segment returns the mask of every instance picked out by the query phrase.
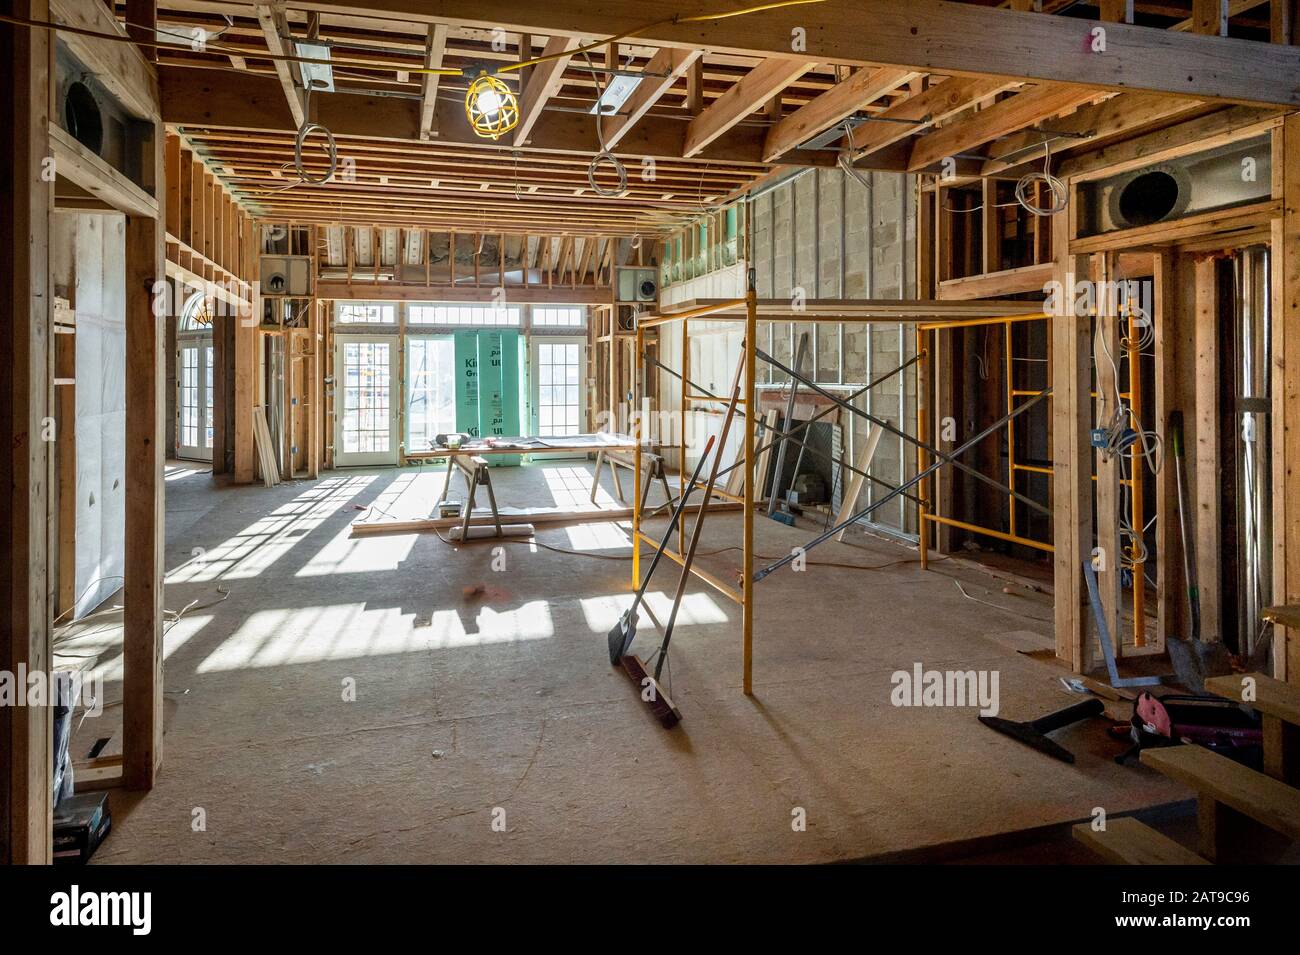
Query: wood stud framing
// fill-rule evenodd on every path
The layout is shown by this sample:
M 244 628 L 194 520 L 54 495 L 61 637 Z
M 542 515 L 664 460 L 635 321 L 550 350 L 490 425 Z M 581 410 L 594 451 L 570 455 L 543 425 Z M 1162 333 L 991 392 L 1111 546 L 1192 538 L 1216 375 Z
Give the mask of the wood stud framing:
M 127 324 L 125 678 L 122 783 L 149 789 L 162 762 L 164 327 L 153 313 L 154 284 L 162 278 L 205 290 L 229 308 L 230 375 L 217 378 L 234 411 L 229 441 L 234 481 L 254 479 L 253 410 L 261 405 L 260 225 L 283 222 L 307 236 L 319 280 L 305 330 L 285 337 L 290 388 L 303 399 L 289 428 L 298 451 L 284 456 L 288 472 L 313 477 L 332 460 L 325 376 L 333 353 L 328 302 L 337 299 L 473 301 L 502 286 L 514 302 L 561 301 L 598 304 L 611 325 L 605 373 L 619 381 L 625 359 L 610 292 L 632 236 L 664 237 L 789 168 L 834 167 L 843 145 L 861 169 L 926 174 L 918 191 L 918 293 L 945 307 L 1041 292 L 1043 285 L 1126 276 L 1125 256 L 1139 250 L 1155 285 L 1155 414 L 1187 413 L 1201 578 L 1212 582 L 1219 566 L 1216 420 L 1218 377 L 1185 371 L 1219 367 L 1217 257 L 1249 241 L 1272 245 L 1274 600 L 1300 601 L 1300 321 L 1300 119 L 1300 18 L 1295 0 L 1271 0 L 1266 24 L 1247 0 L 1195 0 L 1167 30 L 1143 25 L 1151 10 L 1134 0 L 1097 3 L 1111 53 L 1080 55 L 1089 21 L 1046 16 L 1015 0 L 1005 10 L 972 3 L 830 1 L 800 10 L 809 44 L 794 50 L 784 17 L 738 17 L 725 26 L 669 21 L 646 28 L 644 13 L 576 0 L 508 2 L 493 11 L 508 42 L 485 43 L 480 5 L 461 0 L 425 5 L 396 0 L 210 3 L 205 0 L 128 0 L 124 7 L 73 0 L 11 0 L 19 14 L 148 39 L 159 21 L 211 26 L 216 7 L 235 10 L 223 51 L 142 48 L 70 33 L 59 37 L 124 107 L 153 130 L 141 186 L 86 148 L 49 116 L 52 34 L 3 27 L 7 68 L 26 80 L 6 89 L 4 172 L 25 187 L 5 197 L 4 269 L 15 277 L 0 341 L 13 360 L 3 479 L 11 497 L 0 522 L 6 614 L 0 625 L 0 666 L 48 665 L 54 606 L 70 596 L 49 586 L 49 524 L 56 457 L 34 436 L 55 405 L 54 372 L 69 365 L 68 345 L 55 342 L 48 267 L 49 219 L 56 200 L 126 214 Z M 1067 309 L 1049 318 L 1051 491 L 1056 654 L 1076 671 L 1091 665 L 1093 646 L 1081 566 L 1102 548 L 1104 611 L 1117 634 L 1123 609 L 1118 530 L 1106 518 L 1122 493 L 1118 469 L 1089 446 L 1094 415 L 1091 317 Z M 1081 235 L 1077 220 L 1080 184 L 1253 134 L 1272 136 L 1273 195 L 1241 208 L 1108 235 Z M 14 756 L 0 787 L 0 858 L 49 861 L 49 713 L 7 707 L 0 715 L 0 741 Z M 1067 212 L 1032 222 L 1030 264 L 1003 269 L 1004 222 L 988 213 L 969 230 L 973 267 L 957 274 L 949 202 L 961 192 L 995 211 L 1015 179 L 1041 162 L 1050 135 L 1055 170 L 1072 192 Z M 604 143 L 627 164 L 627 192 L 611 198 L 592 190 L 587 169 L 599 141 L 591 108 L 599 81 L 571 56 L 581 43 L 620 34 L 597 62 L 620 69 L 622 55 L 646 74 L 616 116 L 602 119 Z M 459 102 L 463 81 L 426 70 L 530 60 L 539 46 L 548 59 L 506 77 L 520 95 L 520 124 L 505 143 L 475 139 Z M 336 69 L 337 93 L 306 96 L 296 64 L 277 59 L 310 31 L 371 46 L 366 65 Z M 1158 631 L 1180 625 L 1169 475 L 1156 475 Z M 298 179 L 293 139 L 308 119 L 331 129 L 343 173 L 320 185 Z M 928 361 L 924 401 L 952 402 L 951 361 L 938 354 Z M 1300 641 L 1279 627 L 1274 673 L 1295 683 L 1300 671 Z M 317 142 L 301 150 L 302 170 L 320 176 L 330 161 Z M 397 231 L 397 262 L 383 261 L 381 229 Z M 959 177 L 930 185 L 931 172 L 960 157 Z M 1118 352 L 1119 324 L 1103 311 L 1101 335 Z M 1218 617 L 1220 594 L 1205 585 L 1203 616 Z M 341 231 L 341 257 L 321 256 L 331 230 Z M 58 184 L 38 175 L 45 157 L 56 158 Z M 753 349 L 745 373 L 747 401 L 755 401 Z M 747 335 L 756 333 L 756 299 L 749 300 Z M 752 618 L 745 613 L 746 691 Z M 1118 384 L 1099 372 L 1095 388 L 1103 394 Z M 955 336 L 934 336 L 942 352 Z

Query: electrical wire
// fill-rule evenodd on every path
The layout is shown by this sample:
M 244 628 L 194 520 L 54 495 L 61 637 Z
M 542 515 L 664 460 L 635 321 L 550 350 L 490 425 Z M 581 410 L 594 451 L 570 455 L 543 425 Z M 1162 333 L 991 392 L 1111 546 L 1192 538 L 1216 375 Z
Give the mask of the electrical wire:
M 1131 323 L 1142 329 L 1136 341 L 1125 334 L 1119 338 L 1125 349 L 1118 361 L 1110 350 L 1105 333 L 1106 309 L 1097 314 L 1094 336 L 1094 366 L 1098 365 L 1098 352 L 1110 367 L 1114 411 L 1107 414 L 1106 409 L 1110 399 L 1105 390 L 1098 386 L 1098 418 L 1100 437 L 1099 450 L 1106 459 L 1118 459 L 1119 477 L 1118 527 L 1120 542 L 1119 565 L 1134 571 L 1147 562 L 1150 556 L 1144 537 L 1156 522 L 1155 516 L 1139 529 L 1131 522 L 1133 484 L 1141 479 L 1132 466 L 1140 458 L 1153 475 L 1162 470 L 1164 459 L 1164 442 L 1157 432 L 1145 428 L 1121 392 L 1120 362 L 1142 353 L 1140 346 L 1155 341 L 1152 323 Z M 1140 369 L 1129 364 L 1129 381 L 1134 382 L 1140 374 Z
M 598 77 L 592 74 L 597 88 L 597 108 L 595 112 L 595 124 L 600 150 L 590 161 L 587 170 L 587 176 L 590 187 L 598 195 L 605 198 L 616 198 L 627 192 L 627 174 L 625 165 L 607 149 L 603 134 L 603 115 L 598 105 L 605 94 Z M 596 173 L 601 164 L 607 164 L 613 167 L 617 180 L 617 185 L 613 188 L 606 187 L 597 182 Z M 589 54 L 584 51 L 583 55 L 590 67 L 591 63 Z
M 659 26 L 720 20 L 791 6 L 818 4 L 827 0 L 776 0 L 736 10 L 686 16 L 678 14 L 648 22 L 574 50 L 545 55 L 500 67 L 495 72 L 513 72 L 553 60 L 572 57 L 596 49 Z M 435 68 L 360 59 L 331 59 L 261 50 L 205 44 L 204 51 L 234 57 L 329 66 L 355 67 L 420 75 L 458 76 L 466 74 L 463 69 Z M 178 44 L 142 39 L 116 33 L 108 33 L 53 21 L 0 14 L 0 22 L 22 27 L 37 28 L 117 42 L 130 43 L 146 49 L 176 50 Z M 193 38 L 176 36 L 188 40 Z
M 1051 173 L 1051 158 L 1050 141 L 1044 143 L 1044 166 L 1042 171 L 1028 173 L 1017 182 L 1015 192 L 1017 202 L 1033 215 L 1042 217 L 1056 215 L 1068 208 L 1069 194 L 1064 182 Z M 1046 205 L 1036 205 L 1030 197 L 1030 188 L 1039 184 L 1047 185 L 1050 202 Z

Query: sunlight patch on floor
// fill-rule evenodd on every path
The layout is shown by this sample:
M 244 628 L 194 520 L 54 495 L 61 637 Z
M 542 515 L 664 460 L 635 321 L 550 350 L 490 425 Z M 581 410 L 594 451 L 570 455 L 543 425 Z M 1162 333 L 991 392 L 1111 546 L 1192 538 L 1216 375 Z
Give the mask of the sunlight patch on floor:
M 628 549 L 631 544 L 630 533 L 616 522 L 602 522 L 567 525 L 564 529 L 567 533 L 570 548 L 587 551 Z
M 604 633 L 609 631 L 633 602 L 634 594 L 625 593 L 581 599 L 580 603 L 588 628 L 594 633 Z M 718 603 L 707 592 L 685 594 L 674 627 L 695 625 L 726 623 L 730 618 Z M 655 621 L 666 623 L 672 607 L 671 595 L 660 591 L 652 591 L 647 593 L 638 616 L 638 628 L 644 630 L 658 630 Z
M 262 611 L 252 614 L 242 626 L 197 666 L 198 673 L 305 664 L 459 647 L 468 647 L 550 638 L 555 632 L 548 602 L 540 599 L 500 613 L 489 607 L 461 610 L 438 610 L 427 616 L 403 612 L 400 608 L 369 609 L 360 603 Z M 467 622 L 463 617 L 475 613 Z
M 167 583 L 198 581 L 245 579 L 259 576 L 315 530 L 345 507 L 376 478 L 372 475 L 322 480 L 266 516 L 254 522 L 235 536 L 212 548 L 193 548 L 191 560 L 168 574 Z

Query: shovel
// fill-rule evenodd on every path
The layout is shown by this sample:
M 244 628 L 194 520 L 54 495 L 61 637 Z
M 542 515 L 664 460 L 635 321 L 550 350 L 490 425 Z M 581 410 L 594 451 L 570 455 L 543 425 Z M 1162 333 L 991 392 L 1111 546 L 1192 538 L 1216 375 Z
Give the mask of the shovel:
M 622 614 L 618 622 L 608 634 L 608 647 L 611 665 L 617 666 L 626 654 L 636 634 L 637 613 L 651 579 L 663 553 L 677 525 L 689 497 L 696 487 L 703 466 L 714 443 L 715 438 L 710 436 L 687 486 L 683 491 L 673 511 L 667 528 L 632 604 L 630 608 Z M 640 547 L 638 540 L 634 545 Z

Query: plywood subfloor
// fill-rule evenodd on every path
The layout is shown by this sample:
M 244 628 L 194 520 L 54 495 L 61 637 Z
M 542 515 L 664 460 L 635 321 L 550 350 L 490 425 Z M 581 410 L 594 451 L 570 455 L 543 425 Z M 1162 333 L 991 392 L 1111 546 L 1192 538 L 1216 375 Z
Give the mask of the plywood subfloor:
M 544 529 L 539 540 L 612 558 L 578 557 L 525 545 L 451 547 L 432 534 L 350 538 L 347 526 L 373 504 L 397 518 L 428 514 L 442 477 L 428 470 L 349 472 L 275 488 L 214 486 L 211 475 L 178 471 L 168 481 L 168 608 L 197 602 L 167 632 L 165 757 L 157 788 L 146 796 L 114 793 L 115 829 L 96 862 L 820 862 L 892 855 L 1086 818 L 1099 805 L 1112 814 L 1186 799 L 1189 793 L 1140 766 L 1121 768 L 1100 719 L 1057 735 L 1079 758 L 1073 767 L 1053 761 L 979 725 L 974 709 L 894 707 L 890 674 L 920 662 L 928 669 L 983 669 L 998 672 L 1002 716 L 1028 719 L 1078 700 L 1059 688 L 1059 668 L 1021 650 L 1050 646 L 1050 606 L 1042 595 L 1002 593 L 1002 582 L 943 562 L 922 573 L 904 547 L 864 537 L 812 551 L 809 558 L 880 567 L 874 570 L 812 567 L 802 574 L 782 570 L 758 586 L 754 697 L 741 694 L 739 608 L 692 583 L 674 638 L 670 685 L 685 719 L 672 733 L 653 722 L 625 676 L 608 665 L 604 635 L 629 600 L 626 524 L 606 523 Z M 493 472 L 503 504 L 559 506 L 585 499 L 586 461 L 555 461 Z M 98 656 L 109 677 L 106 715 L 83 724 L 76 746 L 117 731 L 120 662 L 111 627 L 89 628 L 62 652 Z M 761 553 L 780 555 L 812 534 L 760 519 L 756 535 Z M 711 516 L 702 547 L 712 552 L 740 543 L 739 514 Z M 650 610 L 661 619 L 677 570 L 665 563 L 651 591 Z M 721 575 L 739 563 L 738 550 L 704 558 Z M 658 641 L 648 622 L 637 639 L 643 653 Z M 462 588 L 476 583 L 486 592 L 466 599 Z M 807 831 L 791 826 L 802 809 Z

